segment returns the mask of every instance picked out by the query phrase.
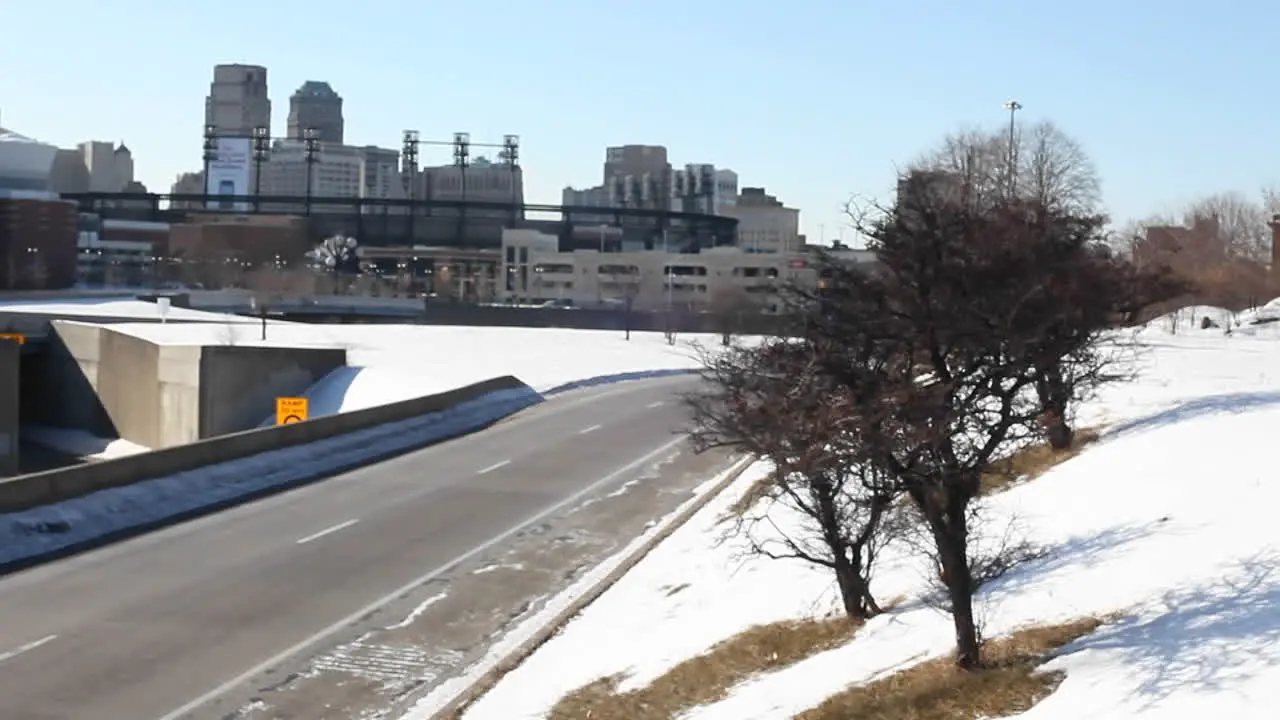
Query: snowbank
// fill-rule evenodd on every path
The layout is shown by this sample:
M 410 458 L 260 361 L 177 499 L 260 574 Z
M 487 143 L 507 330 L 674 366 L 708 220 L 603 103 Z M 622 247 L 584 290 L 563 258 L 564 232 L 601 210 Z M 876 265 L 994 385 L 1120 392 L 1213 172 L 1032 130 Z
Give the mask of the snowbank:
M 283 449 L 103 491 L 22 512 L 0 514 L 0 570 L 97 544 L 111 537 L 137 532 L 216 508 L 232 505 L 254 496 L 299 484 L 314 478 L 356 467 L 407 449 L 473 431 L 543 400 L 537 392 L 527 387 L 497 391 L 447 410 L 303 445 Z
M 1118 611 L 1123 616 L 1069 646 L 1050 667 L 1067 671 L 1067 679 L 1051 697 L 1019 717 L 1034 720 L 1212 717 L 1270 718 L 1280 697 L 1280 541 L 1280 528 L 1270 519 L 1280 498 L 1280 483 L 1273 482 L 1274 438 L 1280 430 L 1280 344 L 1273 338 L 1182 335 L 1160 337 L 1140 359 L 1142 374 L 1136 383 L 1108 388 L 1082 415 L 1083 424 L 1107 421 L 1112 427 L 1095 446 L 1036 480 L 989 500 L 992 532 L 1002 533 L 1012 521 L 1030 540 L 1052 549 L 1049 556 L 986 587 L 979 598 L 979 614 L 989 637 L 1029 623 L 1041 624 Z M 629 673 L 624 689 L 644 684 L 669 668 L 756 623 L 807 616 L 836 607 L 828 575 L 796 563 L 745 557 L 741 541 L 721 542 L 720 514 L 744 488 L 720 497 L 469 710 L 468 720 L 542 718 L 559 697 L 606 674 Z M 847 686 L 951 650 L 950 620 L 920 603 L 928 571 L 914 555 L 899 550 L 886 555 L 875 584 L 880 597 L 907 596 L 900 608 L 868 624 L 849 645 L 740 684 L 722 701 L 682 715 L 682 720 L 740 720 L 791 717 Z
M 120 438 L 112 439 L 100 438 L 90 433 L 80 430 L 27 425 L 21 428 L 22 439 L 69 455 L 96 460 L 103 460 L 128 456 L 150 451 L 150 448 Z

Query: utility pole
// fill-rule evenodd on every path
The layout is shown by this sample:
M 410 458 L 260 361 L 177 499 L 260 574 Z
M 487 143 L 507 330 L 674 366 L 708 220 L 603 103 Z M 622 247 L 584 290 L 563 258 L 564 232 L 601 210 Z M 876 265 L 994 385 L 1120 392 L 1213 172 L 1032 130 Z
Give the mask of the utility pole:
M 1024 107 L 1017 100 L 1009 100 L 1003 105 L 1009 112 L 1008 153 L 1008 185 L 1010 198 L 1014 195 L 1016 190 L 1017 168 L 1016 133 L 1016 113 Z

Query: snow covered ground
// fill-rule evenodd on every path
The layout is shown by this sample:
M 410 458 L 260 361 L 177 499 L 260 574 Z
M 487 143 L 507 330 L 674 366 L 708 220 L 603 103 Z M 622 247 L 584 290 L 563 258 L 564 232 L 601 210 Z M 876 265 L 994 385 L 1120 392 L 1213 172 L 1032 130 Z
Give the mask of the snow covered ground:
M 1032 720 L 1217 717 L 1271 718 L 1280 699 L 1280 527 L 1273 520 L 1280 495 L 1273 442 L 1280 431 L 1280 330 L 1261 325 L 1231 334 L 1182 321 L 1173 335 L 1166 317 L 1138 333 L 1144 345 L 1138 381 L 1108 388 L 1082 412 L 1081 425 L 1106 423 L 1108 430 L 1091 448 L 1032 482 L 990 498 L 988 516 L 992 533 L 1004 533 L 1012 522 L 1027 539 L 1051 549 L 1052 553 L 984 588 L 978 602 L 985 635 L 995 637 L 1027 624 L 1046 624 L 1119 611 L 1120 617 L 1070 645 L 1047 668 L 1067 671 L 1059 690 L 1021 717 Z M 541 718 L 561 696 L 605 675 L 626 673 L 623 690 L 642 686 L 678 663 L 756 623 L 810 616 L 836 607 L 829 577 L 802 564 L 746 557 L 740 540 L 721 541 L 726 529 L 719 518 L 746 488 L 745 482 L 719 497 L 468 711 L 467 720 Z M 736 720 L 790 718 L 847 686 L 951 651 L 950 619 L 919 603 L 928 570 L 910 553 L 897 550 L 883 560 L 875 584 L 879 597 L 906 596 L 900 607 L 866 625 L 850 644 L 738 685 L 726 699 L 682 715 L 680 720 Z M 429 718 L 430 697 L 407 717 Z
M 156 303 L 138 300 L 132 296 L 114 297 L 91 297 L 78 298 L 0 301 L 0 313 L 25 313 L 62 316 L 90 322 L 98 318 L 125 318 L 143 320 L 160 320 L 159 310 Z M 255 319 L 243 317 L 184 308 L 170 307 L 166 319 L 185 322 L 240 323 L 255 323 Z
M 540 392 L 567 383 L 597 376 L 643 371 L 698 368 L 695 342 L 714 346 L 719 336 L 685 335 L 673 346 L 667 344 L 661 333 L 634 333 L 628 342 L 621 331 L 407 325 L 368 325 L 281 323 L 270 326 L 265 343 L 257 325 L 122 323 L 111 328 L 161 344 L 311 347 L 346 347 L 349 367 L 333 371 L 308 391 L 312 416 L 350 411 L 437 393 L 503 375 L 514 375 Z
M 634 332 L 628 342 L 621 331 L 576 330 L 544 328 L 461 327 L 383 324 L 370 325 L 318 324 L 268 321 L 267 339 L 263 341 L 261 323 L 253 318 L 172 307 L 169 317 L 187 323 L 112 322 L 111 329 L 164 345 L 221 345 L 346 348 L 349 366 L 333 371 L 306 392 L 312 417 L 355 410 L 442 392 L 503 375 L 515 375 L 539 392 L 595 377 L 660 370 L 696 370 L 698 345 L 715 347 L 718 335 L 682 335 L 674 346 L 667 344 L 661 333 Z M 90 297 L 61 300 L 27 300 L 0 302 L 0 311 L 68 315 L 90 323 L 95 317 L 158 319 L 156 304 L 127 298 Z M 106 441 L 81 438 L 78 443 Z M 50 445 L 70 451 L 70 445 Z

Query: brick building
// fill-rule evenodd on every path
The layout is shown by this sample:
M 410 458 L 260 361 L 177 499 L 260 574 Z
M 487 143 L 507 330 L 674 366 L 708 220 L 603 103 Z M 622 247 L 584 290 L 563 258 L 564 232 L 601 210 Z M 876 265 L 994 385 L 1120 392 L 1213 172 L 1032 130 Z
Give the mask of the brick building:
M 79 213 L 75 204 L 48 193 L 32 191 L 0 191 L 0 289 L 58 289 L 70 287 L 76 283 L 78 225 Z
M 306 218 L 292 216 L 213 215 L 192 217 L 190 222 L 171 225 L 169 232 L 169 256 L 192 261 L 236 260 L 252 265 L 280 262 L 287 264 L 298 263 L 311 248 L 310 235 Z

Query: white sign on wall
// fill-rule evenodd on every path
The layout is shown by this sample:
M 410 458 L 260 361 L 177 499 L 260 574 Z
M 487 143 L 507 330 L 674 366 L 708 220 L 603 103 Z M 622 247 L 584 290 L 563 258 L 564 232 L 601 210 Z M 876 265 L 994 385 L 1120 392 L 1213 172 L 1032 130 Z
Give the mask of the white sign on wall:
M 205 194 L 213 197 L 208 202 L 208 208 L 246 213 L 250 208 L 250 203 L 245 200 L 236 201 L 229 198 L 235 196 L 248 197 L 251 193 L 250 185 L 251 167 L 251 139 L 244 137 L 218 137 L 214 158 L 209 162 L 206 178 Z

